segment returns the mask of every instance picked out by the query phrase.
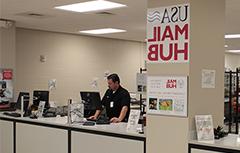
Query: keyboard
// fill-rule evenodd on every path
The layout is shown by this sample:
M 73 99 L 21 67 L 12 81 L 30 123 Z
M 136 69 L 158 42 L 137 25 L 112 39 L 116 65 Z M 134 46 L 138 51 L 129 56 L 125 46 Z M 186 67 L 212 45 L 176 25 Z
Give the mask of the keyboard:
M 106 124 L 110 124 L 110 121 L 106 119 L 100 119 L 96 121 L 96 124 L 101 125 Z
M 7 111 L 16 111 L 16 109 L 14 108 L 0 108 L 0 112 Z
M 57 116 L 56 113 L 44 113 L 42 116 L 46 118 L 52 117 L 56 117 Z
M 91 119 L 87 118 L 87 121 L 97 122 L 96 121 L 95 119 Z
M 87 121 L 83 123 L 83 126 L 94 126 L 95 124 L 96 123 L 91 121 Z
M 3 114 L 7 116 L 16 117 L 21 117 L 21 114 L 20 113 L 12 112 L 4 112 Z

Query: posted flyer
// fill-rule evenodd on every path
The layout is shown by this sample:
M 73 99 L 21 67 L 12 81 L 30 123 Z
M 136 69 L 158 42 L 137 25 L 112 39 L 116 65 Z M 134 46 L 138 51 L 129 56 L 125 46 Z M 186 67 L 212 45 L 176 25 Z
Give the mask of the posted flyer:
M 186 76 L 149 76 L 147 80 L 147 113 L 150 114 L 158 114 L 163 115 L 178 116 L 187 117 L 188 99 L 188 80 Z

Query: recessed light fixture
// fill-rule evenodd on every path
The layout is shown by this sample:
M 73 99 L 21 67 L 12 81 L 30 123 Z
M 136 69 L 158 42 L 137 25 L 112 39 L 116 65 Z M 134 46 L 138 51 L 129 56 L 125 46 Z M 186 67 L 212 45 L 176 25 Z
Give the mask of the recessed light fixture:
M 223 46 L 226 48 L 229 46 L 227 45 Z
M 230 35 L 225 35 L 225 38 L 230 38 L 228 39 L 235 38 L 240 38 L 240 34 L 228 34 Z
M 228 52 L 233 53 L 240 53 L 240 50 L 228 50 Z
M 105 28 L 103 29 L 98 29 L 90 30 L 78 31 L 81 33 L 92 34 L 96 34 L 96 35 L 100 34 L 104 34 L 115 33 L 126 32 L 126 30 L 119 29 L 109 28 Z
M 104 10 L 117 8 L 126 7 L 126 5 L 114 2 L 112 2 L 104 0 L 94 0 L 92 1 L 85 2 L 79 3 L 77 3 L 68 5 L 58 6 L 54 8 L 59 9 L 60 9 L 68 11 L 78 12 L 82 13 L 83 12 L 88 12 Z

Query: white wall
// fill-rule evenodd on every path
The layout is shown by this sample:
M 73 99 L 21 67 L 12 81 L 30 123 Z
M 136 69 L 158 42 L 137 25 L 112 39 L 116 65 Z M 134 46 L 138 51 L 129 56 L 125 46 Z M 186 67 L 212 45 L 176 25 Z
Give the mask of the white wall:
M 59 104 L 66 104 L 68 98 L 73 98 L 73 100 L 80 100 L 79 91 L 84 90 L 96 90 L 90 84 L 95 77 L 99 78 L 98 83 L 99 87 L 98 90 L 101 91 L 102 96 L 107 88 L 107 84 L 103 77 L 106 70 L 118 73 L 122 81 L 122 85 L 130 91 L 135 91 L 135 78 L 136 74 L 143 65 L 143 59 L 144 45 L 143 43 L 128 41 L 93 37 L 41 31 L 28 30 L 19 28 L 16 35 L 17 57 L 17 86 L 16 84 L 17 91 L 27 91 L 31 92 L 35 89 L 48 89 L 48 80 L 53 79 L 57 79 L 57 89 L 51 91 L 50 100 L 55 101 Z M 48 60 L 44 63 L 40 63 L 40 55 L 45 55 Z
M 16 27 L 13 25 L 12 27 L 6 28 L 1 28 L 0 26 L 0 68 L 8 68 L 13 69 L 13 86 L 15 86 L 16 80 L 16 44 L 16 39 L 15 41 L 16 35 Z M 14 90 L 15 92 L 15 89 Z
M 225 53 L 225 68 L 229 68 L 234 71 L 235 71 L 237 67 L 240 67 L 240 54 L 237 54 Z
M 0 28 L 0 67 L 2 64 L 2 28 Z
M 13 26 L 9 28 L 0 28 L 0 67 L 3 68 L 10 68 L 15 69 L 16 54 L 15 41 L 16 30 L 15 26 Z

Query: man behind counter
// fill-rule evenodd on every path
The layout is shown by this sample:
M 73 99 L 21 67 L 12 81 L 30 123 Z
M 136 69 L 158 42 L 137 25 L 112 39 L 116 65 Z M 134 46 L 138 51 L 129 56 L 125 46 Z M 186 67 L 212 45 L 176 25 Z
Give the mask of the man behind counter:
M 120 79 L 118 75 L 116 74 L 112 74 L 107 77 L 108 87 L 110 88 L 106 91 L 104 96 L 101 102 L 101 104 L 105 106 L 107 115 L 110 119 L 110 122 L 114 123 L 123 122 L 127 122 L 129 116 L 130 110 L 130 96 L 129 92 L 120 85 Z M 96 111 L 94 115 L 88 118 L 96 120 L 100 114 L 102 110 L 102 109 L 100 106 Z

